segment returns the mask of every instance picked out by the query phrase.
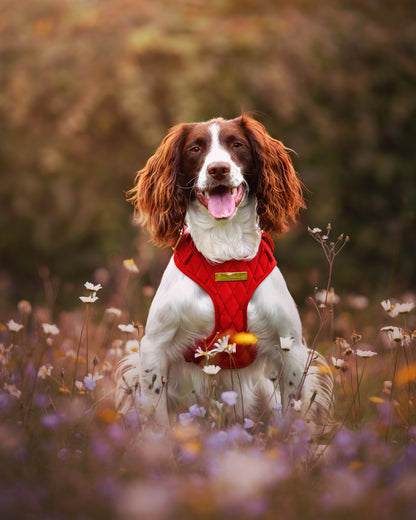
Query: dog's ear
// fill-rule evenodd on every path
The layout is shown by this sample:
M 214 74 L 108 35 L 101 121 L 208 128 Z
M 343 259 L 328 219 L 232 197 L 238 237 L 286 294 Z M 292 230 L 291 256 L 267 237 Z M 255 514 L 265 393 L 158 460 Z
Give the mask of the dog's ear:
M 257 179 L 255 186 L 257 198 L 257 210 L 262 230 L 271 233 L 280 234 L 286 230 L 291 222 L 295 220 L 299 210 L 305 207 L 302 189 L 302 184 L 292 164 L 288 149 L 279 141 L 272 138 L 262 124 L 244 113 L 239 119 L 239 124 L 243 127 L 252 149 Z
M 187 200 L 184 190 L 180 188 L 179 178 L 180 172 L 180 165 L 183 143 L 187 133 L 187 124 L 179 124 L 171 129 L 154 154 L 147 162 L 146 166 L 138 172 L 135 181 L 135 186 L 127 193 L 129 202 L 132 202 L 139 215 L 139 222 L 148 227 L 154 241 L 160 245 L 174 245 L 178 238 L 183 225 L 187 209 Z

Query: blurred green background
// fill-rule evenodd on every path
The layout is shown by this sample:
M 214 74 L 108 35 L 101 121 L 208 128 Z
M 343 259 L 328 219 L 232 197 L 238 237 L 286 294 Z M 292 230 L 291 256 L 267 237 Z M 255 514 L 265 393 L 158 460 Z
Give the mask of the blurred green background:
M 326 1 L 218 0 L 24 0 L 20 2 L 0 0 L 0 290 L 3 299 L 11 303 L 21 298 L 43 299 L 43 280 L 51 278 L 59 289 L 62 306 L 80 291 L 77 285 L 101 272 L 113 280 L 120 259 L 134 256 L 142 269 L 144 284 L 156 284 L 170 252 L 149 247 L 147 236 L 132 225 L 132 210 L 124 195 L 135 175 L 173 124 L 220 116 L 234 118 L 243 110 L 255 112 L 271 134 L 296 151 L 295 164 L 307 189 L 308 209 L 302 213 L 298 226 L 277 242 L 276 256 L 290 288 L 298 300 L 311 293 L 315 284 L 325 285 L 325 266 L 318 246 L 307 234 L 307 226 L 324 228 L 331 221 L 335 237 L 343 231 L 352 238 L 336 262 L 334 283 L 337 291 L 360 292 L 369 296 L 397 296 L 415 286 L 416 238 L 415 234 L 416 62 L 416 5 L 415 1 L 337 0 Z

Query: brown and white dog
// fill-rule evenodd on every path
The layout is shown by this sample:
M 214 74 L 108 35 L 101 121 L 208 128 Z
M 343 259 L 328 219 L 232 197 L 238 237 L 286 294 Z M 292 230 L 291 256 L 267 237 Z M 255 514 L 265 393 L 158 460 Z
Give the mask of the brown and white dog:
M 265 416 L 263 411 L 281 408 L 283 412 L 295 404 L 310 422 L 318 425 L 326 422 L 332 406 L 332 375 L 323 358 L 316 352 L 311 366 L 311 354 L 302 339 L 302 328 L 296 305 L 274 260 L 269 258 L 266 271 L 248 292 L 247 301 L 241 302 L 239 331 L 225 325 L 216 331 L 222 313 L 228 313 L 228 304 L 220 304 L 198 279 L 197 268 L 182 269 L 190 254 L 196 255 L 205 272 L 225 272 L 233 293 L 233 282 L 244 285 L 254 273 L 244 268 L 264 254 L 265 248 L 271 256 L 270 240 L 264 245 L 264 233 L 279 235 L 286 230 L 304 204 L 301 185 L 286 148 L 281 142 L 270 137 L 261 123 L 244 114 L 233 120 L 218 118 L 202 123 L 180 124 L 171 129 L 145 167 L 137 175 L 135 187 L 130 192 L 131 199 L 156 243 L 182 248 L 182 253 L 175 252 L 166 269 L 151 306 L 140 351 L 123 359 L 117 370 L 117 401 L 119 409 L 124 414 L 133 413 L 142 416 L 152 412 L 156 423 L 163 427 L 169 424 L 169 409 L 176 385 L 187 374 L 192 383 L 198 403 L 206 406 L 209 398 L 210 378 L 215 377 L 216 393 L 233 389 L 238 395 L 233 417 L 255 419 Z M 240 361 L 246 354 L 244 338 L 247 332 L 254 336 L 248 361 Z M 238 275 L 229 272 L 229 265 L 237 265 Z M 243 332 L 243 340 L 240 346 L 235 334 Z M 220 354 L 231 361 L 223 365 Z M 183 249 L 187 241 L 190 253 Z M 221 299 L 221 291 L 215 297 Z

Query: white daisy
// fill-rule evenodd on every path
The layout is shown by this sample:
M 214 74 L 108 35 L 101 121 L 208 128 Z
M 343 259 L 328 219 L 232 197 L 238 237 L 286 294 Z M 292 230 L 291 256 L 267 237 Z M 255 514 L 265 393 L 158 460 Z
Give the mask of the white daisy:
M 54 335 L 58 335 L 60 332 L 59 328 L 54 324 L 42 323 L 43 332 L 46 334 Z
M 363 358 L 369 358 L 377 355 L 377 352 L 366 350 L 356 349 L 356 355 Z
M 343 359 L 336 358 L 332 356 L 332 362 L 333 366 L 337 369 L 341 369 L 344 366 L 345 362 Z
M 136 329 L 135 328 L 133 324 L 119 324 L 118 327 L 122 332 L 131 333 L 135 332 Z
M 96 293 L 92 293 L 92 295 L 85 297 L 87 296 L 80 296 L 80 300 L 84 303 L 93 303 L 99 299 L 96 295 Z
M 129 340 L 126 342 L 125 349 L 125 350 L 127 354 L 131 354 L 138 353 L 140 349 L 140 345 L 138 340 Z
M 102 288 L 101 284 L 99 284 L 95 285 L 89 282 L 86 282 L 84 285 L 84 287 L 88 290 L 93 291 L 91 292 L 96 292 Z
M 204 372 L 209 375 L 214 375 L 218 373 L 221 369 L 221 367 L 214 365 L 207 365 L 202 368 L 203 372 Z
M 48 363 L 48 364 L 41 366 L 38 371 L 38 374 L 37 374 L 40 379 L 46 379 L 46 377 L 51 375 L 53 368 L 53 366 L 52 365 Z
M 11 319 L 6 324 L 10 332 L 18 332 L 25 327 L 23 325 L 16 322 L 12 319 Z
M 123 262 L 123 267 L 128 271 L 131 273 L 138 273 L 139 271 L 139 269 L 133 259 L 125 259 Z
M 105 313 L 111 316 L 119 318 L 120 316 L 121 318 L 122 311 L 119 309 L 114 307 L 110 307 L 110 308 L 105 309 Z

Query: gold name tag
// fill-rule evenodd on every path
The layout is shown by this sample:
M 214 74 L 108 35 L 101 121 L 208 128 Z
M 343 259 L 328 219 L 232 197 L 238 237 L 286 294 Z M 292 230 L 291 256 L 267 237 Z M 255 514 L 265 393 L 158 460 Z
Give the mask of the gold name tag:
M 219 273 L 215 273 L 215 280 L 216 282 L 229 281 L 246 281 L 247 279 L 247 272 L 217 272 Z

